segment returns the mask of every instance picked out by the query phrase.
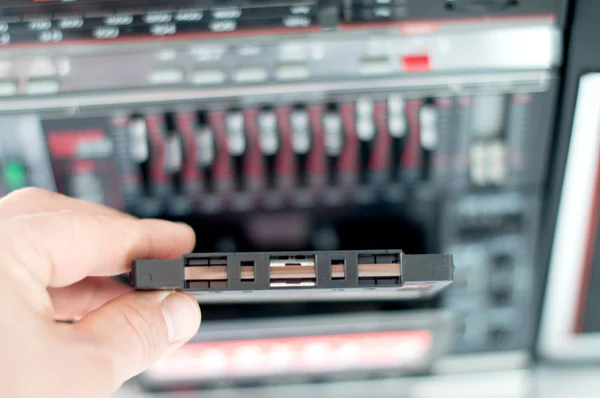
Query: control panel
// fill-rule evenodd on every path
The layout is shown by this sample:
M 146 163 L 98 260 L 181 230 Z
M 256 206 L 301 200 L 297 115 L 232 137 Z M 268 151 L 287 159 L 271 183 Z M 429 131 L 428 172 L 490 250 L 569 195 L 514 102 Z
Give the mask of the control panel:
M 322 90 L 352 90 L 363 86 L 369 80 L 375 89 L 385 88 L 386 80 L 410 77 L 417 79 L 410 83 L 413 88 L 421 87 L 423 77 L 438 76 L 439 84 L 444 84 L 444 74 L 491 73 L 543 70 L 557 62 L 561 51 L 557 37 L 558 32 L 551 17 L 540 17 L 527 24 L 518 19 L 491 19 L 483 23 L 471 19 L 462 25 L 446 21 L 425 24 L 422 30 L 374 25 L 366 36 L 360 28 L 330 32 L 311 32 L 300 35 L 281 32 L 264 32 L 260 35 L 226 37 L 222 36 L 206 39 L 188 38 L 172 41 L 116 43 L 95 42 L 83 45 L 64 44 L 49 52 L 30 48 L 24 49 L 0 48 L 0 111 L 64 107 L 104 106 L 115 103 L 146 104 L 172 99 L 178 101 L 254 94 L 277 95 L 284 93 L 313 93 Z M 96 92 L 100 96 L 88 96 Z
M 541 182 L 546 168 L 541 149 L 547 146 L 549 137 L 536 118 L 551 105 L 553 81 L 542 82 L 521 82 L 517 91 L 463 87 L 459 94 L 437 88 L 418 96 L 404 89 L 377 92 L 331 93 L 319 100 L 271 101 L 258 97 L 253 101 L 221 101 L 81 111 L 77 116 L 66 118 L 54 112 L 0 116 L 0 122 L 16 133 L 3 136 L 4 148 L 16 148 L 3 156 L 2 169 L 5 193 L 26 185 L 46 186 L 72 196 L 90 200 L 146 217 L 203 218 L 198 228 L 204 250 L 222 249 L 223 239 L 233 239 L 235 248 L 311 247 L 311 225 L 316 226 L 313 234 L 333 234 L 331 250 L 346 247 L 357 240 L 380 247 L 412 233 L 404 228 L 387 232 L 383 226 L 366 236 L 364 231 L 355 231 L 355 241 L 343 239 L 348 212 L 367 219 L 375 211 L 397 219 L 412 218 L 421 229 L 429 230 L 429 238 L 414 246 L 428 251 L 445 250 L 456 255 L 455 283 L 443 297 L 444 304 L 456 309 L 463 319 L 464 337 L 455 349 L 523 348 L 531 331 L 525 325 L 532 312 L 533 257 L 526 248 L 535 243 Z M 228 232 L 215 234 L 212 225 L 237 225 Z
M 206 213 L 367 204 L 382 201 L 397 203 L 416 189 L 432 193 L 510 189 L 519 189 L 540 180 L 544 171 L 540 156 L 524 151 L 528 146 L 543 145 L 542 137 L 533 133 L 534 115 L 551 83 L 550 79 L 542 83 L 524 82 L 517 93 L 497 90 L 493 93 L 466 91 L 459 95 L 447 93 L 416 96 L 401 89 L 377 93 L 332 94 L 318 100 L 278 102 L 258 99 L 252 104 L 229 101 L 128 109 L 123 107 L 113 111 L 80 111 L 76 117 L 56 117 L 50 112 L 45 115 L 21 114 L 0 117 L 4 124 L 19 134 L 3 136 L 8 156 L 11 146 L 24 154 L 11 154 L 6 190 L 37 182 L 28 178 L 41 178 L 39 173 L 16 178 L 20 157 L 32 170 L 40 166 L 40 156 L 28 155 L 25 149 L 30 137 L 44 137 L 38 150 L 47 148 L 58 189 L 76 197 L 96 197 L 96 201 L 149 216 Z M 94 196 L 95 189 L 118 192 L 111 197 Z

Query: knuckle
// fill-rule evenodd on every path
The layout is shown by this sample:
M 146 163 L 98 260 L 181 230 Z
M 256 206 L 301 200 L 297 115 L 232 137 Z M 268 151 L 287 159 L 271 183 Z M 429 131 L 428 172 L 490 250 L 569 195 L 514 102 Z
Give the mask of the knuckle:
M 42 199 L 44 200 L 51 196 L 59 195 L 55 193 L 41 188 L 35 187 L 25 187 L 12 192 L 5 196 L 1 201 L 5 203 L 14 202 L 19 202 L 23 200 L 37 200 Z

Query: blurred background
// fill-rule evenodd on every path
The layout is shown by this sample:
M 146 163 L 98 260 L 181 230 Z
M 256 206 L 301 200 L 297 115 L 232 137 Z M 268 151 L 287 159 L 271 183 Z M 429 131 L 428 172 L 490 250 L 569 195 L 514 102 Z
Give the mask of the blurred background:
M 108 205 L 141 217 L 158 217 L 190 223 L 198 235 L 197 252 L 232 251 L 401 249 L 408 253 L 453 253 L 456 266 L 454 285 L 432 300 L 403 301 L 393 295 L 346 300 L 336 299 L 278 301 L 243 299 L 202 301 L 203 327 L 190 343 L 124 387 L 119 397 L 302 397 L 314 395 L 332 397 L 574 397 L 600 394 L 600 267 L 598 223 L 600 176 L 600 54 L 598 49 L 600 2 L 593 0 L 4 0 L 0 6 L 0 196 L 29 185 Z

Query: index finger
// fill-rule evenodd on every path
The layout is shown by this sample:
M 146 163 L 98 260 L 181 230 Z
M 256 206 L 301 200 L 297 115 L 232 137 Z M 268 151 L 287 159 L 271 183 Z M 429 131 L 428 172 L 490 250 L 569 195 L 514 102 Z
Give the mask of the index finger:
M 109 215 L 132 218 L 134 217 L 115 209 L 102 205 L 79 199 L 69 197 L 65 195 L 51 191 L 35 187 L 27 187 L 8 194 L 0 199 L 0 220 L 7 219 L 23 215 L 28 215 L 46 212 L 66 210 L 79 211 Z
M 25 267 L 37 281 L 47 287 L 63 287 L 77 282 L 88 276 L 111 276 L 130 271 L 132 260 L 150 258 L 175 258 L 194 249 L 195 237 L 193 230 L 189 226 L 158 220 L 140 220 L 115 216 L 74 211 L 57 211 L 59 212 L 40 213 L 12 218 L 0 224 L 0 242 L 3 242 L 3 249 L 0 253 L 0 265 Z

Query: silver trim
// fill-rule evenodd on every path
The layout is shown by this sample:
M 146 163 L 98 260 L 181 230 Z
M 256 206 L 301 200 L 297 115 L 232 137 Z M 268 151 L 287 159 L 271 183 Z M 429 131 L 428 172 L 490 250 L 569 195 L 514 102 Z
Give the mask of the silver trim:
M 530 355 L 524 351 L 505 351 L 503 352 L 495 352 L 471 354 L 456 354 L 443 357 L 436 361 L 433 367 L 434 374 L 451 374 L 462 373 L 485 372 L 514 370 L 527 368 L 531 361 Z
M 417 379 L 410 389 L 409 398 L 493 398 L 507 397 L 514 398 L 524 398 L 532 396 L 533 381 L 531 377 L 531 372 L 527 370 L 516 370 L 508 372 L 476 372 L 464 374 L 446 375 L 442 375 L 426 378 Z
M 539 348 L 542 355 L 548 358 L 562 360 L 585 359 L 597 359 L 600 355 L 600 334 L 575 335 L 572 330 L 577 312 L 579 289 L 583 271 L 588 228 L 590 221 L 589 213 L 593 200 L 597 163 L 600 150 L 600 72 L 583 76 L 580 82 L 570 143 L 551 257 L 545 304 L 543 310 Z
M 98 54 L 110 54 L 116 51 L 123 53 L 169 48 L 174 49 L 185 47 L 191 44 L 229 45 L 252 44 L 278 45 L 282 40 L 289 41 L 301 41 L 311 43 L 333 40 L 349 40 L 371 36 L 388 38 L 398 35 L 399 27 L 407 23 L 401 22 L 391 25 L 384 23 L 375 28 L 368 23 L 360 29 L 344 29 L 336 31 L 319 31 L 291 32 L 275 29 L 278 34 L 251 34 L 251 31 L 239 31 L 238 34 L 208 37 L 201 34 L 211 32 L 196 32 L 197 36 L 191 38 L 178 36 L 165 40 L 148 35 L 146 39 L 134 39 L 122 41 L 98 40 L 83 41 L 67 40 L 55 46 L 48 46 L 41 43 L 37 46 L 31 46 L 24 43 L 17 43 L 13 45 L 0 48 L 0 59 L 34 55 L 51 55 L 57 51 L 65 55 Z M 554 50 L 559 57 L 560 49 L 561 33 L 552 18 L 541 18 L 534 17 L 524 19 L 518 18 L 511 20 L 491 18 L 483 22 L 475 20 L 459 23 L 455 21 L 443 22 L 432 20 L 423 20 L 409 22 L 436 26 L 437 30 L 434 35 L 448 35 L 467 32 L 471 35 L 475 35 L 492 30 L 513 30 L 545 28 L 553 31 L 557 41 Z M 410 34 L 401 34 L 405 38 L 409 38 L 428 35 Z
M 516 370 L 503 372 L 480 372 L 464 374 L 426 376 L 427 377 L 405 377 L 379 378 L 371 380 L 354 380 L 347 376 L 324 383 L 302 383 L 303 379 L 299 378 L 300 383 L 291 383 L 287 385 L 264 385 L 241 389 L 228 386 L 222 388 L 202 390 L 202 397 L 209 398 L 231 398 L 243 396 L 247 398 L 279 397 L 294 398 L 316 397 L 345 398 L 383 397 L 424 398 L 522 398 L 531 397 L 534 381 L 532 372 L 528 370 Z M 147 397 L 146 393 L 136 390 L 137 386 L 127 384 L 115 394 L 115 398 L 142 398 Z M 146 375 L 142 376 L 144 384 L 152 386 L 160 386 L 173 380 Z M 151 395 L 156 398 L 179 397 L 171 391 L 162 395 Z M 182 396 L 193 396 L 183 393 Z
M 377 301 L 398 299 L 399 300 L 408 300 L 426 297 L 431 297 L 438 293 L 441 288 L 435 288 L 429 289 L 424 292 L 419 289 L 396 289 L 390 288 L 382 291 L 361 289 L 342 291 L 337 291 L 314 289 L 308 289 L 305 291 L 299 291 L 291 292 L 287 290 L 283 290 L 275 289 L 264 292 L 253 292 L 252 294 L 224 292 L 218 294 L 192 293 L 193 295 L 200 304 L 223 303 L 233 304 L 234 303 L 270 303 L 293 302 L 319 302 L 323 301 L 332 302 L 339 302 L 359 299 L 365 301 Z
M 110 92 L 93 94 L 69 94 L 55 95 L 44 98 L 13 98 L 0 101 L 0 112 L 36 111 L 47 110 L 68 110 L 75 111 L 81 108 L 90 107 L 129 105 L 141 106 L 156 103 L 183 101 L 192 101 L 211 100 L 250 96 L 270 97 L 274 96 L 320 94 L 327 92 L 346 92 L 366 90 L 373 91 L 380 90 L 417 89 L 421 91 L 441 89 L 456 93 L 460 93 L 474 89 L 483 92 L 496 92 L 500 89 L 515 91 L 519 85 L 525 84 L 536 86 L 539 91 L 546 90 L 554 74 L 550 70 L 539 71 L 459 75 L 415 76 L 377 80 L 364 80 L 337 82 L 321 82 L 273 85 L 261 85 L 231 88 L 180 89 L 145 91 Z M 536 87 L 527 87 L 527 93 Z

